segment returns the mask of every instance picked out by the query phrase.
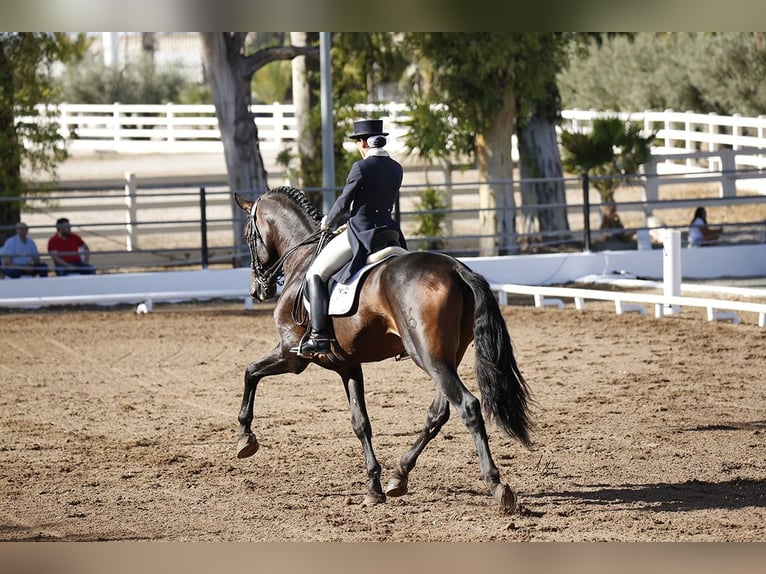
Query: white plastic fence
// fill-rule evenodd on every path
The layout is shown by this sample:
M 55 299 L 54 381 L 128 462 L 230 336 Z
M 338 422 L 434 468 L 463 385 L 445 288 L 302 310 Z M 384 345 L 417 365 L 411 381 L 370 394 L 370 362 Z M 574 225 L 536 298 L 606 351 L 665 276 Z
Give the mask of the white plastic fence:
M 61 133 L 69 140 L 70 150 L 157 153 L 217 152 L 222 150 L 214 105 L 128 105 L 117 103 L 110 105 L 65 104 L 59 105 Z M 766 149 L 766 117 L 727 116 L 670 110 L 612 113 L 603 110 L 562 110 L 562 128 L 572 130 L 588 130 L 594 118 L 610 114 L 622 119 L 642 123 L 647 132 L 656 132 L 661 143 L 654 150 L 654 154 L 685 154 L 723 150 Z M 297 137 L 297 124 L 294 105 L 276 103 L 250 106 L 259 132 L 259 142 L 263 150 L 279 150 L 295 142 Z M 389 148 L 395 150 L 403 149 L 410 109 L 403 103 L 391 102 L 386 104 L 358 105 L 359 115 L 375 115 L 382 118 L 389 134 Z M 765 159 L 760 154 L 736 157 L 736 168 L 750 167 L 763 168 Z M 709 156 L 707 169 L 720 169 L 720 158 L 716 154 Z M 681 165 L 692 166 L 695 157 L 686 155 L 678 159 Z M 27 117 L 20 120 L 30 122 L 36 119 Z M 515 138 L 513 154 L 517 157 Z M 665 157 L 665 164 L 671 163 L 671 159 Z

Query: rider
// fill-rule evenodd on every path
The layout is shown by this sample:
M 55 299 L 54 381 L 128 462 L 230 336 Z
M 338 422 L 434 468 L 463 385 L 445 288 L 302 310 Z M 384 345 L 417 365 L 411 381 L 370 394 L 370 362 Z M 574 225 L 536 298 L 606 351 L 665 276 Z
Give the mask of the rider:
M 321 228 L 324 232 L 337 229 L 347 220 L 347 228 L 332 239 L 317 256 L 306 273 L 306 286 L 310 307 L 310 331 L 307 341 L 290 350 L 305 357 L 329 353 L 331 340 L 328 312 L 329 297 L 327 287 L 328 280 L 338 271 L 336 278 L 339 282 L 345 282 L 365 265 L 367 257 L 373 250 L 373 237 L 377 232 L 391 230 L 398 232 L 400 244 L 405 247 L 405 241 L 398 224 L 392 217 L 391 213 L 398 198 L 403 176 L 402 166 L 383 149 L 388 134 L 382 131 L 382 120 L 365 120 L 354 121 L 354 132 L 348 138 L 356 140 L 362 159 L 354 163 L 350 170 L 345 187 L 328 212 L 322 219 Z

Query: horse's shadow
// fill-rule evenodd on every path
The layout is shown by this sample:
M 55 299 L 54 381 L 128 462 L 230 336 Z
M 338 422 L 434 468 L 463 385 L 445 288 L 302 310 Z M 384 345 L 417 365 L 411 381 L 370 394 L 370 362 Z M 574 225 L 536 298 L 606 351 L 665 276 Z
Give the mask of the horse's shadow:
M 749 507 L 766 507 L 766 479 L 736 478 L 727 481 L 715 482 L 692 480 L 679 483 L 623 484 L 616 487 L 603 484 L 583 484 L 581 490 L 571 490 L 556 492 L 540 492 L 529 498 L 551 498 L 555 500 L 579 500 L 586 504 L 610 506 L 614 508 L 627 507 L 645 511 L 672 511 L 677 512 L 712 509 L 734 510 Z M 681 431 L 688 432 L 755 430 L 760 431 L 766 428 L 766 421 L 749 421 L 711 424 L 677 428 Z
M 679 483 L 625 484 L 614 487 L 602 487 L 603 485 L 584 485 L 582 490 L 571 490 L 556 492 L 542 492 L 527 496 L 533 498 L 553 498 L 554 500 L 575 499 L 587 504 L 610 506 L 616 509 L 620 507 L 628 507 L 638 510 L 658 512 L 665 511 L 677 512 L 712 509 L 734 510 L 749 507 L 766 507 L 766 479 L 736 479 L 720 482 L 711 482 L 692 480 Z

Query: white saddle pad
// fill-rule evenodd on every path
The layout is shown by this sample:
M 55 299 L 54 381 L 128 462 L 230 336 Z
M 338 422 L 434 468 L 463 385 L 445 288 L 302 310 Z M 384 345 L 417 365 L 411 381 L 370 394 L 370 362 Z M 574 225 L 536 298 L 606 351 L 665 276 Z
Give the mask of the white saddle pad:
M 344 315 L 349 313 L 352 308 L 362 279 L 369 270 L 377 265 L 390 258 L 408 253 L 406 250 L 400 247 L 388 247 L 373 253 L 368 257 L 366 265 L 355 273 L 347 283 L 333 283 L 330 287 L 329 315 Z M 310 311 L 309 303 L 304 296 L 304 306 Z

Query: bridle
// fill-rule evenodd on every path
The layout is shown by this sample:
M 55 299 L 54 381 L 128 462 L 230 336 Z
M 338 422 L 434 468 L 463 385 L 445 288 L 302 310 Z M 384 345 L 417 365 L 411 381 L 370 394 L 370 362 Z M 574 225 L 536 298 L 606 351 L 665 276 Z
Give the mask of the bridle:
M 283 265 L 286 259 L 300 247 L 319 242 L 318 251 L 324 242 L 319 240 L 324 234 L 319 230 L 311 234 L 305 239 L 287 250 L 271 265 L 266 267 L 258 255 L 258 242 L 264 243 L 263 239 L 257 225 L 256 212 L 258 203 L 263 196 L 259 196 L 254 202 L 250 211 L 250 224 L 247 230 L 246 238 L 251 256 L 251 269 L 253 276 L 260 286 L 266 291 L 275 286 L 283 277 Z

